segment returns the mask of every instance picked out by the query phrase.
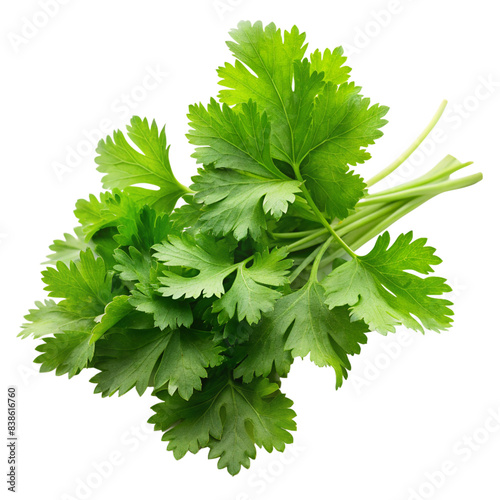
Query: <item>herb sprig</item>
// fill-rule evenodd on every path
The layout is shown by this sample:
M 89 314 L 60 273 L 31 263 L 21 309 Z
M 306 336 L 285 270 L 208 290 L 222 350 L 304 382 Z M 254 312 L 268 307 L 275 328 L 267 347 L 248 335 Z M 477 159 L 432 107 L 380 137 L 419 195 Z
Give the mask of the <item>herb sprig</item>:
M 280 379 L 287 376 L 295 357 L 309 357 L 316 365 L 333 367 L 338 388 L 348 376 L 351 355 L 359 354 L 369 332 L 393 333 L 398 325 L 422 332 L 447 330 L 452 322 L 451 302 L 442 297 L 451 289 L 444 279 L 430 275 L 441 261 L 423 238 L 415 239 L 410 231 L 391 242 L 386 228 L 436 195 L 479 182 L 481 173 L 455 179 L 450 176 L 468 165 L 448 156 L 425 175 L 396 187 L 373 193 L 370 189 L 399 167 L 419 146 L 443 113 L 445 102 L 424 132 L 396 161 L 367 181 L 351 169 L 371 159 L 366 148 L 381 137 L 388 108 L 371 102 L 349 78 L 350 71 L 341 48 L 306 54 L 305 35 L 295 27 L 283 33 L 272 24 L 241 22 L 228 45 L 236 60 L 217 69 L 224 90 L 206 106 L 194 105 L 189 108 L 189 142 L 196 147 L 193 156 L 201 166 L 189 189 L 176 180 L 170 164 L 165 129 L 134 116 L 125 134 L 119 131 L 98 144 L 96 160 L 106 192 L 77 202 L 76 215 L 80 223 L 74 234 L 55 241 L 43 279 L 50 297 L 28 313 L 21 335 L 42 338 L 36 362 L 45 370 L 73 377 L 86 368 L 94 369 L 95 392 L 107 396 L 125 393 L 135 387 L 140 396 L 151 386 L 158 400 L 150 421 L 160 431 L 177 459 L 208 446 L 210 457 L 234 476 L 256 456 L 256 446 L 283 451 L 296 427 L 291 402 L 280 390 Z M 361 256 L 356 251 L 377 237 L 370 253 Z

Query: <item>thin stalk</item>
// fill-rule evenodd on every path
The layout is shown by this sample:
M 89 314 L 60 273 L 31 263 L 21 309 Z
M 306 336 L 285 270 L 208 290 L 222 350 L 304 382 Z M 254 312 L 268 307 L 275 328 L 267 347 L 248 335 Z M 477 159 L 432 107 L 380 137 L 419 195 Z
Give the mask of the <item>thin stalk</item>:
M 319 231 L 317 230 L 310 230 L 306 231 L 299 232 L 283 233 L 275 233 L 271 232 L 270 235 L 276 239 L 295 239 L 309 236 L 310 235 Z
M 315 258 L 311 271 L 309 280 L 312 281 L 317 281 L 317 275 L 320 263 L 324 255 L 324 254 L 330 245 L 333 241 L 333 236 L 330 236 L 320 249 L 318 253 Z
M 392 215 L 373 227 L 350 245 L 355 251 L 373 238 L 377 236 L 386 229 L 398 220 L 417 208 L 424 203 L 431 199 L 434 196 L 421 196 L 423 197 L 416 198 L 407 202 L 394 212 Z M 325 265 L 331 262 L 337 258 L 342 257 L 345 253 L 342 248 L 327 257 L 322 261 Z
M 405 198 L 411 198 L 419 196 L 432 196 L 453 190 L 459 189 L 470 186 L 478 182 L 483 178 L 482 173 L 478 173 L 458 179 L 445 181 L 413 188 L 399 192 L 385 195 L 375 196 L 366 199 L 359 202 L 357 206 L 366 206 L 375 203 L 383 203 L 398 200 Z
M 447 105 L 447 101 L 445 99 L 439 107 L 436 113 L 428 125 L 406 151 L 405 151 L 393 162 L 388 166 L 366 182 L 368 188 L 372 186 L 389 175 L 407 160 L 426 138 L 435 126 L 441 117 Z
M 297 251 L 305 248 L 309 248 L 310 246 L 314 246 L 315 243 L 311 244 L 307 243 L 312 242 L 322 235 L 325 235 L 329 232 L 325 229 L 323 229 L 314 232 L 314 233 L 308 236 L 288 245 L 288 249 L 291 251 Z
M 292 283 L 302 272 L 315 258 L 318 253 L 320 252 L 321 248 L 322 247 L 317 247 L 314 251 L 309 254 L 302 262 L 293 272 L 288 278 L 289 282 Z
M 353 230 L 363 226 L 371 222 L 375 221 L 382 216 L 392 212 L 400 206 L 405 203 L 404 201 L 399 203 L 395 202 L 385 205 L 374 212 L 349 224 L 341 226 L 337 230 L 337 235 L 342 236 Z
M 472 162 L 462 163 L 450 155 L 448 155 L 432 169 L 418 178 L 394 187 L 376 193 L 368 194 L 364 199 L 368 199 L 383 195 L 402 192 L 419 186 L 428 185 L 441 181 L 448 180 L 451 174 L 472 164 Z
M 346 252 L 354 258 L 356 255 L 349 247 L 337 234 L 330 224 L 326 219 L 315 203 L 310 194 L 306 186 L 302 177 L 298 166 L 294 164 L 293 167 L 295 173 L 298 180 L 302 183 L 301 188 L 302 192 L 308 203 L 310 207 L 318 218 L 318 219 L 324 226 L 338 244 L 345 249 Z
M 338 235 L 342 236 L 355 229 L 376 220 L 382 216 L 395 210 L 397 207 L 397 203 L 390 203 L 388 204 L 372 205 L 361 209 L 337 224 L 334 228 Z M 288 246 L 289 250 L 297 252 L 315 246 L 324 242 L 325 240 L 322 236 L 327 235 L 327 230 L 325 229 L 315 233 L 314 239 L 312 236 L 294 243 Z

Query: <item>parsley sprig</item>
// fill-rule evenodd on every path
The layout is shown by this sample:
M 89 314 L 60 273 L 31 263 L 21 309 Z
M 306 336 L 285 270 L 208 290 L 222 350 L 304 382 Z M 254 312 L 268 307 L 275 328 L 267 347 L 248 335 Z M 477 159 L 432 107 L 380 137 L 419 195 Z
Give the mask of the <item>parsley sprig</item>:
M 395 170 L 417 149 L 444 112 L 445 102 L 417 140 L 389 166 L 365 182 L 363 165 L 370 157 L 367 148 L 381 137 L 388 108 L 371 102 L 349 78 L 350 71 L 341 48 L 306 54 L 305 35 L 295 27 L 283 33 L 272 24 L 241 22 L 228 45 L 236 60 L 217 69 L 223 89 L 206 107 L 201 104 L 190 106 L 188 141 L 196 147 L 193 156 L 201 166 L 188 188 L 177 181 L 170 164 L 165 129 L 134 116 L 125 134 L 119 131 L 98 144 L 96 161 L 107 191 L 77 202 L 76 215 L 80 224 L 73 233 L 55 241 L 43 279 L 50 298 L 30 310 L 21 335 L 42 338 L 37 359 L 43 370 L 73 376 L 91 367 L 95 392 L 107 397 L 134 389 L 141 395 L 150 387 L 159 400 L 150 421 L 160 431 L 177 459 L 208 446 L 210 456 L 233 475 L 249 465 L 259 447 L 282 452 L 296 426 L 291 402 L 280 390 L 280 379 L 287 376 L 295 357 L 309 357 L 316 365 L 333 367 L 338 388 L 348 376 L 351 355 L 359 354 L 369 332 L 393 333 L 398 325 L 422 332 L 447 330 L 452 322 L 451 302 L 442 296 L 451 290 L 443 278 L 433 276 L 433 267 L 441 262 L 425 239 L 402 233 L 391 243 L 387 227 L 435 196 L 479 182 L 481 173 L 455 179 L 453 173 L 470 165 L 449 156 L 424 175 L 393 188 L 374 192 L 370 190 Z M 377 238 L 367 255 L 357 254 L 359 248 Z

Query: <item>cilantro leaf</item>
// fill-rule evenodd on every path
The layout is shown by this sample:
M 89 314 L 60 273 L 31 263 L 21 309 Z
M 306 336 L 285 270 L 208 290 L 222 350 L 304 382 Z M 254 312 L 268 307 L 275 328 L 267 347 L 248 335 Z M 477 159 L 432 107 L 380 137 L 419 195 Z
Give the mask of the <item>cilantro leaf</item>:
M 133 306 L 129 302 L 129 296 L 125 295 L 114 296 L 112 301 L 106 305 L 103 315 L 97 325 L 93 328 L 90 342 L 93 343 L 96 341 L 110 329 L 125 317 L 133 310 Z
M 192 188 L 197 191 L 195 200 L 205 203 L 206 207 L 199 220 L 199 227 L 206 232 L 212 231 L 216 236 L 232 234 L 238 240 L 244 239 L 248 234 L 254 239 L 260 239 L 263 230 L 267 227 L 266 214 L 270 214 L 273 218 L 278 219 L 287 211 L 288 205 L 294 202 L 296 198 L 295 194 L 300 191 L 300 183 L 296 181 L 277 179 L 268 179 L 247 175 L 234 171 L 210 168 L 198 170 L 199 175 L 193 177 L 193 182 Z
M 90 329 L 93 322 L 89 322 L 87 330 L 73 331 L 69 330 L 62 333 L 57 333 L 52 337 L 45 337 L 42 344 L 36 347 L 36 350 L 43 353 L 33 361 L 41 364 L 40 372 L 56 371 L 56 375 L 62 375 L 67 373 L 69 378 L 77 374 L 83 369 L 87 367 L 88 363 L 92 360 L 94 353 L 94 345 L 89 344 L 90 334 Z
M 133 226 L 138 216 L 139 206 L 135 203 L 125 194 L 117 190 L 111 192 L 101 193 L 99 199 L 95 195 L 90 195 L 89 200 L 81 199 L 77 201 L 75 215 L 78 219 L 81 225 L 87 241 L 104 228 L 119 228 L 125 226 Z
M 88 317 L 81 317 L 80 313 L 69 310 L 49 299 L 42 302 L 35 302 L 37 309 L 30 309 L 29 314 L 24 317 L 29 322 L 22 325 L 22 330 L 19 336 L 25 338 L 31 335 L 35 338 L 39 338 L 48 335 L 60 333 L 66 330 L 78 331 L 81 326 L 87 324 L 87 320 L 92 319 L 93 321 L 94 316 Z
M 316 73 L 312 76 L 307 68 L 307 77 L 313 79 L 313 83 L 304 85 L 303 82 L 296 86 L 297 92 L 292 88 L 292 82 L 297 75 L 295 63 L 302 60 L 306 50 L 305 35 L 294 26 L 290 32 L 285 31 L 284 37 L 279 29 L 272 23 L 263 28 L 262 23 L 239 22 L 238 29 L 229 32 L 234 41 L 226 43 L 237 59 L 234 65 L 227 63 L 218 69 L 218 73 L 221 78 L 220 84 L 227 88 L 219 92 L 220 100 L 229 105 L 241 104 L 252 100 L 257 103 L 261 111 L 266 111 L 273 124 L 273 155 L 288 162 L 293 157 L 294 131 L 295 126 L 302 126 L 300 118 L 304 99 L 302 92 L 309 95 L 310 104 L 321 87 L 321 80 Z
M 263 447 L 269 452 L 275 449 L 283 451 L 286 443 L 292 443 L 292 436 L 288 431 L 297 429 L 294 421 L 295 413 L 291 408 L 292 402 L 279 392 L 278 386 L 265 379 L 256 379 L 250 384 L 243 384 L 231 379 L 225 372 L 210 379 L 200 392 L 195 392 L 188 402 L 177 396 L 170 396 L 166 391 L 156 394 L 163 401 L 153 407 L 155 414 L 149 421 L 157 430 L 166 431 L 162 439 L 170 442 L 167 449 L 172 450 L 176 459 L 182 458 L 188 451 L 196 454 L 201 448 L 210 447 L 209 458 L 219 458 L 218 467 L 227 469 L 230 474 L 235 475 L 239 472 L 242 466 L 248 468 L 251 460 L 256 457 L 256 446 Z
M 225 240 L 218 241 L 206 235 L 201 234 L 193 237 L 184 233 L 181 237 L 175 236 L 170 236 L 167 242 L 152 247 L 156 252 L 153 256 L 167 266 L 182 266 L 200 271 L 195 277 L 182 276 L 172 271 L 164 271 L 165 276 L 158 279 L 165 286 L 160 288 L 159 292 L 174 299 L 178 299 L 183 296 L 197 298 L 203 293 L 204 297 L 219 296 L 224 293 L 223 280 L 236 269 L 231 252 L 231 248 Z
M 252 173 L 261 177 L 269 178 L 288 179 L 274 164 L 271 157 L 269 137 L 271 129 L 266 115 L 259 115 L 256 104 L 251 101 L 242 104 L 240 113 L 236 113 L 233 109 L 226 105 L 221 106 L 212 98 L 207 108 L 200 105 L 191 105 L 188 116 L 192 130 L 187 135 L 190 143 L 199 146 L 193 156 L 198 162 L 206 165 L 214 163 L 217 168 L 228 168 Z
M 219 312 L 219 323 L 225 323 L 236 314 L 241 322 L 244 318 L 250 323 L 258 322 L 262 313 L 272 310 L 274 303 L 281 295 L 278 291 L 269 288 L 269 286 L 277 287 L 285 284 L 287 271 L 293 262 L 285 260 L 286 254 L 285 248 L 255 254 L 251 266 L 247 265 L 248 259 L 235 264 L 230 253 L 230 247 L 224 242 L 218 242 L 205 235 L 199 235 L 194 238 L 186 235 L 181 238 L 177 237 L 170 237 L 168 242 L 153 247 L 157 251 L 155 257 L 170 267 L 183 265 L 199 272 L 196 276 L 186 276 L 170 271 L 164 271 L 164 277 L 158 277 L 163 286 L 158 289 L 163 295 L 177 299 L 183 296 L 197 298 L 202 294 L 206 297 L 223 297 L 213 303 L 213 312 Z M 224 280 L 236 271 L 236 278 L 228 291 L 225 290 Z
M 85 316 L 96 316 L 102 314 L 105 306 L 113 297 L 111 276 L 106 270 L 103 259 L 94 257 L 91 249 L 80 252 L 80 260 L 75 263 L 71 261 L 69 267 L 62 262 L 58 262 L 55 269 L 50 267 L 42 272 L 43 280 L 47 285 L 44 289 L 49 292 L 49 296 L 63 298 L 59 304 L 69 310 Z
M 230 289 L 219 299 L 213 303 L 213 312 L 219 312 L 219 323 L 225 323 L 236 314 L 239 322 L 245 320 L 250 324 L 256 323 L 260 320 L 262 313 L 271 312 L 276 301 L 282 294 L 268 286 L 280 287 L 285 283 L 287 271 L 292 264 L 291 260 L 284 260 L 287 254 L 283 247 L 270 252 L 256 253 L 251 268 L 244 265 L 238 266 L 236 277 Z
M 100 372 L 90 379 L 90 382 L 97 384 L 94 393 L 101 393 L 103 397 L 111 396 L 118 391 L 121 396 L 134 387 L 140 396 L 146 391 L 156 364 L 168 343 L 168 334 L 156 329 L 151 330 L 130 330 L 113 332 L 109 337 L 100 339 L 97 349 L 94 365 Z
M 323 78 L 325 82 L 330 82 L 335 85 L 339 85 L 346 82 L 350 75 L 351 68 L 344 65 L 347 59 L 343 54 L 343 47 L 338 47 L 331 51 L 330 49 L 326 49 L 323 53 L 318 49 L 311 53 L 310 57 L 311 67 L 311 71 L 315 71 L 318 73 L 323 73 Z
M 119 233 L 114 238 L 120 246 L 133 246 L 144 254 L 149 254 L 152 246 L 165 240 L 173 231 L 169 216 L 166 214 L 157 214 L 157 212 L 146 205 L 137 213 L 134 220 L 128 222 L 128 224 L 122 224 L 117 227 Z
M 185 301 L 175 300 L 168 297 L 164 297 L 158 292 L 159 284 L 158 278 L 159 266 L 149 255 L 139 251 L 134 247 L 129 247 L 128 253 L 121 249 L 115 250 L 115 259 L 117 263 L 114 270 L 118 271 L 122 280 L 136 282 L 129 298 L 129 304 L 137 310 L 153 315 L 154 325 L 162 330 L 166 328 L 174 328 L 182 326 L 189 327 L 193 322 L 193 315 L 189 303 Z
M 319 283 L 310 281 L 301 289 L 281 298 L 277 303 L 274 312 L 263 320 L 251 334 L 247 357 L 234 371 L 235 377 L 242 377 L 247 383 L 255 376 L 268 376 L 274 368 L 279 375 L 283 376 L 288 372 L 292 357 L 310 355 L 310 359 L 319 366 L 332 366 L 336 373 L 337 387 L 340 387 L 350 368 L 350 363 L 347 355 L 360 354 L 360 344 L 366 343 L 367 339 L 364 334 L 367 330 L 363 322 L 351 323 L 347 308 L 338 308 L 331 311 L 324 305 L 324 291 Z
M 395 331 L 395 326 L 401 324 L 411 329 L 423 332 L 423 328 L 435 331 L 446 330 L 450 325 L 452 312 L 448 306 L 453 304 L 447 300 L 434 297 L 452 291 L 443 278 L 435 277 L 423 278 L 405 271 L 409 270 L 424 274 L 432 273 L 432 266 L 440 263 L 441 259 L 434 254 L 435 249 L 425 245 L 426 239 L 421 238 L 412 241 L 413 236 L 412 232 L 400 235 L 389 249 L 390 237 L 386 231 L 377 241 L 371 252 L 365 256 L 356 258 L 335 269 L 323 282 L 326 292 L 326 302 L 330 308 L 346 305 L 350 306 L 352 320 L 362 319 L 372 331 L 376 330 L 383 334 Z
M 129 301 L 131 305 L 140 311 L 153 315 L 154 321 L 154 326 L 163 330 L 167 328 L 174 328 L 183 326 L 188 327 L 193 323 L 193 314 L 188 302 L 180 300 L 174 300 L 168 297 L 164 297 L 153 293 L 146 295 L 138 291 L 134 290 Z
M 88 248 L 89 244 L 85 242 L 84 235 L 82 227 L 78 227 L 74 229 L 75 235 L 64 233 L 64 240 L 54 240 L 53 244 L 48 247 L 53 253 L 47 256 L 48 260 L 45 264 L 55 264 L 59 261 L 69 265 L 69 262 L 79 260 L 80 252 L 85 250 Z
M 216 234 L 228 234 L 232 231 L 237 239 L 243 239 L 249 231 L 252 237 L 257 238 L 262 228 L 266 227 L 265 214 L 269 212 L 277 219 L 287 210 L 288 203 L 293 203 L 299 183 L 290 179 L 275 166 L 271 157 L 270 143 L 269 138 L 271 129 L 266 116 L 258 113 L 256 104 L 251 101 L 242 104 L 241 111 L 238 113 L 224 104 L 222 108 L 212 99 L 206 110 L 202 105 L 190 107 L 190 125 L 193 129 L 187 136 L 192 144 L 200 146 L 193 155 L 198 162 L 206 165 L 213 164 L 217 169 L 200 170 L 200 176 L 194 179 L 195 200 L 206 204 L 205 212 L 200 219 L 200 225 L 203 230 L 212 231 Z M 241 207 L 242 193 L 250 190 L 252 195 L 246 198 L 245 209 Z M 237 172 L 222 171 L 218 169 L 236 170 Z
M 98 156 L 96 160 L 98 166 L 97 170 L 105 174 L 102 180 L 104 189 L 121 188 L 136 201 L 147 204 L 160 211 L 170 213 L 181 196 L 186 193 L 186 188 L 179 183 L 174 177 L 169 160 L 166 138 L 164 127 L 160 132 L 154 119 L 150 126 L 147 120 L 134 116 L 127 128 L 129 138 L 141 151 L 140 153 L 130 145 L 122 132 L 116 131 L 113 136 L 99 142 L 97 149 Z M 157 186 L 160 190 L 154 190 L 136 186 L 138 184 L 148 184 Z
M 156 389 L 163 388 L 168 384 L 168 389 L 172 394 L 178 389 L 182 397 L 188 398 L 194 389 L 201 387 L 201 378 L 207 375 L 206 368 L 219 364 L 221 348 L 217 346 L 206 332 L 196 332 L 188 330 L 161 331 L 157 329 L 151 330 L 133 330 L 117 331 L 102 339 L 97 345 L 96 359 L 94 366 L 101 371 L 90 380 L 96 384 L 95 393 L 102 393 L 103 397 L 112 395 L 117 392 L 122 395 L 134 387 L 141 396 L 149 385 L 154 385 Z
M 169 335 L 169 342 L 156 373 L 154 382 L 155 388 L 168 389 L 168 394 L 173 395 L 177 390 L 183 399 L 189 400 L 195 390 L 202 390 L 201 379 L 208 377 L 206 368 L 218 366 L 225 359 L 220 355 L 224 349 L 215 343 L 211 334 L 206 332 L 182 329 L 173 331 Z
M 382 136 L 381 127 L 387 123 L 382 117 L 387 113 L 388 108 L 379 105 L 369 106 L 370 100 L 359 96 L 360 88 L 351 83 L 347 83 L 337 86 L 330 82 L 325 87 L 322 93 L 316 98 L 309 133 L 298 156 L 305 159 L 301 165 L 301 172 L 317 205 L 331 217 L 345 218 L 362 196 L 365 185 L 361 178 L 347 169 L 364 162 L 371 157 L 364 148 Z

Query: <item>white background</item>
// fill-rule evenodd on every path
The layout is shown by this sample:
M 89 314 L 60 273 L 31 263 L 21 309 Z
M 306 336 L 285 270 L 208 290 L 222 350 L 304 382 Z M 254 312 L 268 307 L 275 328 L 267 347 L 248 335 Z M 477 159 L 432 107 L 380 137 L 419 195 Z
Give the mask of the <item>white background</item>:
M 247 500 L 303 497 L 384 500 L 435 498 L 442 500 L 500 499 L 500 426 L 484 429 L 490 413 L 500 414 L 500 377 L 498 321 L 498 156 L 500 93 L 498 8 L 491 0 L 464 2 L 453 0 L 299 1 L 203 0 L 192 1 L 66 0 L 42 27 L 26 27 L 33 20 L 44 23 L 40 1 L 3 2 L 0 9 L 2 182 L 0 199 L 2 339 L 2 386 L 19 386 L 19 499 L 30 500 L 168 498 Z M 72 379 L 39 373 L 33 363 L 35 342 L 16 338 L 22 318 L 35 301 L 45 297 L 39 271 L 49 243 L 76 225 L 72 212 L 76 200 L 101 189 L 86 136 L 91 135 L 94 149 L 97 129 L 122 127 L 133 113 L 166 123 L 174 171 L 185 184 L 196 169 L 186 138 L 188 105 L 217 95 L 217 66 L 232 58 L 224 43 L 240 19 L 271 21 L 288 30 L 294 23 L 307 33 L 311 49 L 343 45 L 349 50 L 353 76 L 368 97 L 391 107 L 384 136 L 372 150 L 373 160 L 361 167 L 367 178 L 394 159 L 419 134 L 443 98 L 450 100 L 449 114 L 440 124 L 442 143 L 431 142 L 399 175 L 399 180 L 417 176 L 450 152 L 463 161 L 475 160 L 470 172 L 484 171 L 484 182 L 466 191 L 444 194 L 391 228 L 392 236 L 412 228 L 417 236 L 427 236 L 445 262 L 438 269 L 455 286 L 455 327 L 442 335 L 399 332 L 386 338 L 373 333 L 362 355 L 353 360 L 352 375 L 340 391 L 334 392 L 334 371 L 315 367 L 307 360 L 295 363 L 283 390 L 295 401 L 298 426 L 294 444 L 286 454 L 260 452 L 252 467 L 233 478 L 206 459 L 206 451 L 175 461 L 158 434 L 145 424 L 154 400 L 149 396 L 139 398 L 136 393 L 104 399 L 94 395 L 89 372 Z M 140 88 L 148 72 L 155 70 L 159 81 L 145 90 Z M 69 150 L 83 152 L 61 176 Z M 119 456 L 111 472 L 95 466 Z M 446 461 L 454 473 L 443 478 L 438 472 Z M 0 461 L 6 471 L 6 448 L 1 446 Z M 429 475 L 441 486 L 431 486 Z

